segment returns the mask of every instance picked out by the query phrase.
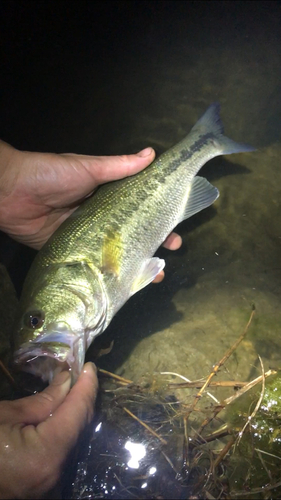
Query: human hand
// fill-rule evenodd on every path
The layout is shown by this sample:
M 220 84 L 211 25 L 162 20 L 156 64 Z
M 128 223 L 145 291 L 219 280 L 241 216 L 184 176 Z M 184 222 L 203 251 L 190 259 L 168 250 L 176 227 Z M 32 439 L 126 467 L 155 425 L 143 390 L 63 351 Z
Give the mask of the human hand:
M 13 401 L 0 401 L 0 498 L 38 498 L 55 486 L 61 474 L 63 466 L 69 452 L 76 442 L 80 433 L 87 423 L 91 422 L 98 385 L 96 374 L 92 364 L 87 362 L 75 386 L 70 390 L 71 381 L 69 372 L 65 371 L 56 376 L 51 384 L 42 392 L 25 398 Z
M 0 198 L 0 228 L 16 240 L 36 249 L 40 249 L 50 236 L 69 215 L 74 211 L 77 206 L 101 184 L 135 174 L 143 169 L 153 161 L 155 154 L 152 148 L 147 148 L 137 154 L 118 156 L 93 156 L 70 154 L 60 154 L 25 152 L 19 151 L 0 140 L 0 181 L 1 185 Z M 182 243 L 180 236 L 172 233 L 162 245 L 171 250 L 179 249 Z M 164 276 L 163 270 L 157 277 L 155 281 L 161 281 Z

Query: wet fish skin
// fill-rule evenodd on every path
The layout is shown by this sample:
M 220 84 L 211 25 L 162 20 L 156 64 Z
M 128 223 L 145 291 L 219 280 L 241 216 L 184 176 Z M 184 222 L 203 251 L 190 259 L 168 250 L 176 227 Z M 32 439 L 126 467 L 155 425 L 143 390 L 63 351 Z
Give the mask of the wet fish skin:
M 66 366 L 70 366 L 74 383 L 82 369 L 85 353 L 95 336 L 103 332 L 116 313 L 133 294 L 151 282 L 164 266 L 164 261 L 152 256 L 158 248 L 178 223 L 212 204 L 219 195 L 218 190 L 205 179 L 195 175 L 208 160 L 218 155 L 254 151 L 253 147 L 236 143 L 223 135 L 223 129 L 219 114 L 219 103 L 213 103 L 192 129 L 189 135 L 154 161 L 151 165 L 136 175 L 101 186 L 95 194 L 84 202 L 57 230 L 37 255 L 26 278 L 22 294 L 15 360 L 22 368 L 50 381 L 55 372 Z

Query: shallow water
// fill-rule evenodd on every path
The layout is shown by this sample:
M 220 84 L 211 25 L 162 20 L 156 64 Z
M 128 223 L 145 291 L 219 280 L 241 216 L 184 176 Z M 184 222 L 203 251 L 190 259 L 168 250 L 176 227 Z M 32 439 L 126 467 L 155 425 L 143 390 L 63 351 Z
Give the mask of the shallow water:
M 12 2 L 4 10 L 2 35 L 5 51 L 1 89 L 2 95 L 0 137 L 21 149 L 42 151 L 71 152 L 100 155 L 131 153 L 151 144 L 159 154 L 184 137 L 212 101 L 219 101 L 226 135 L 237 141 L 249 143 L 257 148 L 257 152 L 216 158 L 203 167 L 199 173 L 219 188 L 220 196 L 213 206 L 182 223 L 177 229 L 183 238 L 183 248 L 173 253 L 160 249 L 158 254 L 166 259 L 166 277 L 163 283 L 149 286 L 133 297 L 116 316 L 100 342 L 106 346 L 114 338 L 113 351 L 97 361 L 99 366 L 135 381 L 147 374 L 166 371 L 177 372 L 192 380 L 206 376 L 244 329 L 254 302 L 256 314 L 247 337 L 223 370 L 225 379 L 248 380 L 260 374 L 259 354 L 266 369 L 281 367 L 280 309 L 281 281 L 281 214 L 280 210 L 281 176 L 280 162 L 281 146 L 281 75 L 280 28 L 281 10 L 279 2 L 112 2 L 74 4 L 62 3 L 53 10 L 45 2 L 29 4 Z M 1 260 L 8 268 L 18 291 L 34 254 L 1 236 Z

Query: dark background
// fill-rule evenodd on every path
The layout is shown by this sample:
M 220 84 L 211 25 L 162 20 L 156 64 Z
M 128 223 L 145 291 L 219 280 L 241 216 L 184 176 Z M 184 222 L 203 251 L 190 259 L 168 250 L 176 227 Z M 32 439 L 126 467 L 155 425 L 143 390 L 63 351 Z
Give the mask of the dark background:
M 243 53 L 250 64 L 258 65 L 261 75 L 265 56 L 260 54 L 259 45 L 268 43 L 269 48 L 280 47 L 281 9 L 280 2 L 201 1 L 197 2 L 179 1 L 93 1 L 1 0 L 0 5 L 0 48 L 1 52 L 0 95 L 0 137 L 19 149 L 35 151 L 70 152 L 101 155 L 131 153 L 149 145 L 154 146 L 158 154 L 164 150 L 162 139 L 170 146 L 186 133 L 196 118 L 180 111 L 180 105 L 192 104 L 203 112 L 206 106 L 201 103 L 202 88 L 208 81 L 208 75 L 192 74 L 192 69 L 208 46 L 210 58 L 206 63 L 213 69 L 209 103 L 221 98 L 223 85 L 218 75 L 216 83 L 217 52 L 230 47 L 230 53 L 236 54 Z M 255 112 L 246 92 L 240 99 L 239 107 L 244 109 L 243 118 L 246 129 L 247 141 L 258 147 L 280 137 L 281 119 L 281 91 L 278 87 L 265 104 Z M 0 233 L 0 259 L 8 268 L 19 293 L 34 252 L 9 240 L 6 236 Z M 245 83 L 239 75 L 234 83 L 235 98 L 239 98 L 238 91 Z M 172 68 L 191 68 L 187 82 L 181 72 Z M 168 117 L 181 127 L 180 132 L 166 123 Z M 178 86 L 188 89 L 177 96 Z M 235 131 L 236 139 L 240 139 L 239 130 Z M 228 62 L 222 74 L 227 74 Z M 229 102 L 233 96 L 228 92 Z M 236 124 L 240 117 L 234 116 Z M 157 118 L 159 127 L 153 122 Z
M 250 61 L 262 66 L 263 62 L 258 50 L 254 52 L 257 41 L 266 40 L 273 46 L 280 46 L 280 25 L 281 13 L 280 2 L 236 2 L 140 1 L 40 1 L 1 0 L 0 5 L 0 38 L 1 60 L 0 95 L 0 137 L 19 149 L 35 151 L 70 152 L 101 155 L 130 153 L 152 144 L 159 155 L 164 149 L 161 138 L 171 145 L 186 133 L 192 124 L 193 117 L 180 118 L 180 113 L 174 103 L 191 103 L 202 112 L 206 106 L 201 104 L 200 89 L 208 78 L 194 73 L 195 87 L 198 81 L 198 92 L 190 92 L 182 74 L 173 71 L 173 67 L 191 68 L 201 57 L 203 48 L 210 48 L 210 64 L 213 74 L 212 86 L 216 87 L 216 52 L 229 46 L 233 52 L 245 52 Z M 249 103 L 245 100 L 245 121 L 247 129 L 247 141 L 261 145 L 267 142 L 266 128 L 271 141 L 281 126 L 281 100 L 274 94 L 273 118 L 267 116 L 267 108 L 262 110 L 263 121 L 261 126 Z M 0 232 L 0 259 L 8 268 L 18 293 L 35 252 L 15 243 Z M 167 116 L 182 126 L 181 133 L 164 123 Z M 165 92 L 159 97 L 159 90 L 175 86 L 172 101 Z M 187 88 L 186 94 L 177 95 L 178 83 Z M 220 98 L 220 94 L 211 90 L 210 101 Z M 223 88 L 218 76 L 217 87 Z M 156 118 L 160 121 L 158 126 L 152 121 Z
M 99 155 L 121 154 L 135 152 L 149 145 L 153 146 L 158 154 L 184 136 L 200 115 L 214 99 L 222 102 L 230 137 L 261 147 L 279 140 L 281 136 L 281 83 L 267 97 L 265 84 L 253 88 L 244 76 L 249 64 L 249 74 L 256 72 L 264 83 L 281 73 L 280 57 L 281 45 L 281 2 L 235 1 L 204 2 L 170 1 L 39 1 L 0 0 L 0 138 L 22 150 L 54 152 L 69 152 Z M 141 335 L 148 335 L 182 319 L 171 299 L 184 281 L 193 286 L 203 265 L 208 262 L 210 269 L 216 269 L 217 263 L 212 264 L 207 242 L 196 240 L 192 254 L 201 256 L 193 267 L 188 261 L 189 255 L 185 247 L 174 255 L 164 251 L 167 262 L 167 277 L 156 291 L 151 287 L 141 292 L 122 309 L 103 336 L 111 335 L 116 339 L 111 359 L 111 371 L 126 358 Z M 0 232 L 0 262 L 6 265 L 18 293 L 35 252 L 14 242 Z M 205 222 L 216 212 L 211 208 L 188 222 L 189 229 Z M 226 170 L 222 160 L 216 160 L 215 175 Z M 244 258 L 255 259 L 255 251 L 260 247 L 249 237 L 254 250 Z M 174 264 L 185 251 L 187 259 L 176 268 Z M 233 70 L 236 55 L 241 56 L 237 64 L 237 76 Z M 224 189 L 224 198 L 227 207 L 229 192 Z M 226 254 L 226 267 L 234 260 Z M 228 68 L 231 67 L 231 82 L 227 81 Z M 212 178 L 212 168 L 208 166 L 208 178 Z M 244 64 L 243 71 L 239 73 L 240 60 Z M 252 200 L 249 198 L 249 209 L 244 211 L 250 213 Z M 233 163 L 227 172 L 235 172 Z M 243 252 L 237 256 L 243 264 Z M 241 273 L 247 274 L 247 263 Z M 229 58 L 222 57 L 224 49 Z M 262 346 L 267 343 L 262 335 Z M 231 246 L 226 235 L 227 247 Z M 264 177 L 265 187 L 269 179 Z M 267 64 L 272 57 L 273 65 Z M 272 217 L 268 216 L 267 227 Z M 245 180 L 241 177 L 241 187 Z M 219 67 L 223 60 L 224 68 Z
M 150 75 L 156 71 L 161 61 L 181 57 L 181 49 L 191 48 L 189 57 L 185 62 L 186 66 L 191 65 L 194 58 L 200 58 L 200 50 L 207 45 L 213 50 L 213 62 L 215 66 L 217 48 L 240 45 L 245 52 L 250 43 L 263 37 L 279 44 L 281 7 L 279 2 L 236 2 L 136 1 L 31 1 L 1 0 L 0 6 L 1 75 L 0 82 L 0 137 L 17 147 L 28 150 L 65 152 L 69 151 L 93 154 L 110 154 L 130 151 L 129 128 L 139 119 L 139 115 L 153 115 L 156 98 Z

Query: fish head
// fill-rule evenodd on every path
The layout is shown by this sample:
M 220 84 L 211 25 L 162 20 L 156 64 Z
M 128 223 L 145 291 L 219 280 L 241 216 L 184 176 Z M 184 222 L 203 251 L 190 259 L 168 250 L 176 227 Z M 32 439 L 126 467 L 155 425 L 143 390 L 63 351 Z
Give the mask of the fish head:
M 24 302 L 25 306 L 21 313 L 15 338 L 15 346 L 14 363 L 19 369 L 40 377 L 43 381 L 50 382 L 56 373 L 66 369 L 71 371 L 72 384 L 75 383 L 83 367 L 86 350 L 90 343 L 89 339 L 102 332 L 105 316 L 101 293 L 90 294 L 89 283 L 67 282 L 58 284 L 51 283 L 40 287 L 32 293 L 30 299 Z

